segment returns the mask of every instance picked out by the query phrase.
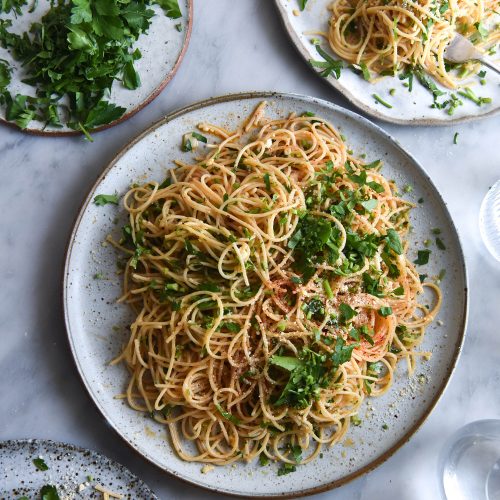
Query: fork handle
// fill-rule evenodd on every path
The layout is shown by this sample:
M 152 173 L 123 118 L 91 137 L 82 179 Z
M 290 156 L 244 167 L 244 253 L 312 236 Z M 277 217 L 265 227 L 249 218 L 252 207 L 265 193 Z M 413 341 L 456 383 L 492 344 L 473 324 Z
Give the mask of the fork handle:
M 486 56 L 483 56 L 480 60 L 481 63 L 499 74 L 500 74 L 500 69 L 499 65 L 495 64 L 491 59 Z

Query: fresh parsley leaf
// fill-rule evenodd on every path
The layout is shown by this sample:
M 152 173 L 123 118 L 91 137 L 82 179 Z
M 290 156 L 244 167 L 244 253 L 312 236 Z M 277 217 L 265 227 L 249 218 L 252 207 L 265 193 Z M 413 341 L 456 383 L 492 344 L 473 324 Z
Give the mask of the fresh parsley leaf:
M 364 169 L 373 169 L 379 167 L 381 164 L 382 163 L 381 160 L 376 160 L 372 162 L 367 164 L 362 165 Z
M 294 459 L 297 464 L 301 462 L 302 458 L 302 448 L 298 445 L 292 445 L 294 446 L 290 446 L 290 451 Z
M 0 59 L 0 92 L 1 92 L 8 86 L 11 81 L 11 68 L 4 61 L 3 63 Z
M 446 250 L 446 247 L 443 241 L 438 237 L 436 239 L 436 246 L 441 250 Z
M 220 405 L 216 403 L 215 406 L 219 413 L 227 420 L 233 423 L 233 424 L 238 425 L 241 423 L 239 419 L 230 413 L 224 410 Z
M 116 120 L 121 117 L 126 110 L 126 108 L 118 106 L 103 100 L 101 100 L 89 111 L 83 126 L 87 129 L 92 129 Z
M 377 297 L 383 297 L 384 295 L 383 291 L 381 287 L 379 278 L 374 278 L 369 274 L 365 272 L 362 277 L 364 288 L 366 292 Z
M 213 283 L 205 283 L 198 286 L 198 290 L 203 291 L 218 292 L 220 291 L 220 287 L 217 284 Z
M 295 357 L 284 356 L 280 356 L 274 355 L 269 360 L 270 364 L 280 367 L 288 371 L 292 371 L 299 367 L 303 367 L 303 362 L 299 359 Z
M 94 197 L 94 204 L 98 206 L 103 206 L 107 204 L 113 204 L 118 205 L 119 201 L 119 198 L 117 194 L 111 195 L 103 194 L 99 194 Z
M 363 76 L 364 80 L 369 81 L 371 80 L 371 75 L 369 70 L 368 69 L 367 65 L 363 62 L 361 62 L 359 66 L 360 66 Z
M 34 460 L 33 458 L 33 463 L 37 469 L 41 471 L 45 471 L 49 469 L 49 468 L 45 462 L 42 458 L 35 458 Z
M 285 463 L 278 469 L 278 476 L 280 476 L 288 474 L 296 471 L 296 466 L 291 464 Z
M 429 256 L 431 252 L 431 250 L 419 250 L 417 253 L 417 259 L 413 262 L 417 265 L 423 265 L 427 264 L 429 260 Z
M 239 324 L 234 322 L 224 322 L 220 324 L 220 329 L 227 329 L 229 332 L 234 333 L 238 333 L 240 330 L 241 329 Z
M 394 229 L 391 228 L 387 230 L 387 231 L 385 239 L 387 247 L 392 250 L 398 255 L 402 255 L 403 251 L 403 247 L 398 234 Z
M 303 11 L 305 8 L 308 1 L 309 0 L 298 0 L 299 6 L 301 11 Z
M 393 314 L 392 308 L 384 306 L 380 308 L 378 312 L 382 317 L 386 317 L 392 314 Z
M 46 485 L 41 488 L 40 492 L 41 500 L 60 500 L 56 487 L 52 485 Z
M 140 77 L 135 69 L 132 61 L 130 61 L 124 66 L 123 73 L 123 85 L 128 89 L 133 90 L 141 86 L 141 82 Z
M 271 188 L 270 177 L 268 173 L 267 173 L 263 176 L 265 184 L 267 191 L 271 192 Z
M 359 314 L 352 308 L 347 304 L 343 303 L 341 303 L 339 307 L 340 314 L 339 317 L 339 323 L 344 325 L 350 320 Z
M 162 7 L 166 15 L 172 19 L 177 19 L 183 16 L 178 3 L 178 0 L 155 0 L 155 4 L 156 3 Z
M 265 466 L 269 464 L 270 462 L 268 457 L 262 451 L 259 456 L 259 463 L 261 466 Z
M 333 74 L 336 79 L 340 78 L 342 67 L 343 69 L 343 62 L 339 60 L 334 59 L 322 49 L 319 43 L 315 44 L 317 52 L 326 60 L 324 61 L 317 61 L 310 59 L 309 62 L 313 67 L 321 68 L 320 76 L 327 77 Z
M 198 134 L 200 133 L 194 131 L 194 132 L 191 133 L 191 136 L 201 142 L 206 144 L 207 142 L 207 138 L 201 134 Z
M 334 366 L 336 368 L 350 360 L 352 355 L 352 351 L 360 344 L 355 343 L 347 346 L 343 338 L 339 336 L 336 341 L 333 354 L 331 355 L 331 359 Z
M 369 199 L 371 200 L 361 201 L 360 203 L 366 211 L 370 212 L 374 210 L 377 206 L 378 205 L 378 201 L 375 199 Z

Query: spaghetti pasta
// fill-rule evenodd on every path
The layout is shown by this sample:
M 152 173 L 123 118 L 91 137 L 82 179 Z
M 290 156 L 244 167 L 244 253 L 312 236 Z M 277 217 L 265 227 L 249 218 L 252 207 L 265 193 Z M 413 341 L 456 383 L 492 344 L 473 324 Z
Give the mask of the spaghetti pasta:
M 420 67 L 446 87 L 453 88 L 457 86 L 459 75 L 465 76 L 479 71 L 480 63 L 472 61 L 460 66 L 461 72 L 452 71 L 457 65 L 447 64 L 444 55 L 446 47 L 457 31 L 472 40 L 479 49 L 485 50 L 500 42 L 499 20 L 500 22 L 499 0 L 483 0 L 476 2 L 468 0 L 335 0 L 330 7 L 331 13 L 328 36 L 329 43 L 333 51 L 348 62 L 359 65 L 364 63 L 368 70 L 380 74 L 395 74 L 409 68 Z
M 308 114 L 273 120 L 265 118 L 263 102 L 236 132 L 204 123 L 198 127 L 220 138 L 207 146 L 211 151 L 193 164 L 177 161 L 164 183 L 152 182 L 130 188 L 123 201 L 129 218 L 122 241 L 109 240 L 127 255 L 122 301 L 130 305 L 136 313 L 127 344 L 113 363 L 125 362 L 131 374 L 126 396 L 132 408 L 149 413 L 168 427 L 174 448 L 184 460 L 226 465 L 241 459 L 281 460 L 284 464 L 307 463 L 319 455 L 322 445 L 333 445 L 348 431 L 351 416 L 356 415 L 365 397 L 382 395 L 391 386 L 397 361 L 405 359 L 412 374 L 417 356 L 430 354 L 416 351 L 442 300 L 438 286 L 422 282 L 407 255 L 408 243 L 404 241 L 412 204 L 397 196 L 394 184 L 381 176 L 379 160 L 368 164 L 354 157 L 337 131 L 325 119 Z M 435 295 L 434 305 L 428 309 L 416 301 L 426 287 Z

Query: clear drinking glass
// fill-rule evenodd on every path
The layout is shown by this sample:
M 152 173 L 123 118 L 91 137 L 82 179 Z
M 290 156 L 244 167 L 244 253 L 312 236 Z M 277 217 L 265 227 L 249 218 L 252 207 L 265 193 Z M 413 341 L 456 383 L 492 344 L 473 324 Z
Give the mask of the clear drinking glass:
M 500 262 L 500 180 L 498 180 L 489 190 L 484 199 L 481 206 L 479 219 L 481 236 L 487 248 L 496 260 Z
M 442 476 L 442 495 L 448 500 L 500 500 L 500 420 L 493 419 L 491 420 L 482 420 L 470 423 L 458 430 L 449 440 L 444 447 L 440 460 L 440 465 Z

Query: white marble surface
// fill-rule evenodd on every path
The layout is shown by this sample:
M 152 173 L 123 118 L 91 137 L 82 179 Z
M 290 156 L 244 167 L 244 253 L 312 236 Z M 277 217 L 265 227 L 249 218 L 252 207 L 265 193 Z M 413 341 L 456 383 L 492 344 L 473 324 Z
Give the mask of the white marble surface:
M 171 110 L 211 96 L 247 90 L 276 90 L 315 95 L 347 107 L 345 101 L 308 69 L 288 40 L 270 0 L 195 0 L 195 20 L 191 44 L 178 74 L 160 97 L 128 122 L 96 135 L 92 145 L 79 138 L 48 139 L 28 136 L 6 127 L 0 128 L 0 256 L 0 342 L 0 439 L 35 437 L 65 441 L 95 449 L 124 464 L 148 483 L 162 499 L 193 498 L 213 498 L 217 496 L 186 485 L 161 472 L 134 454 L 108 427 L 84 391 L 73 365 L 64 330 L 61 302 L 61 278 L 65 246 L 79 206 L 99 173 L 119 149 L 150 124 Z M 316 496 L 323 499 L 431 499 L 440 497 L 437 464 L 438 455 L 447 437 L 460 426 L 475 419 L 500 418 L 500 366 L 497 359 L 500 348 L 500 268 L 486 252 L 479 235 L 478 212 L 482 196 L 500 175 L 500 116 L 483 121 L 441 128 L 416 128 L 382 125 L 418 159 L 431 175 L 448 204 L 462 238 L 470 278 L 470 312 L 468 332 L 462 357 L 449 387 L 435 410 L 420 430 L 404 448 L 375 471 L 337 490 Z M 453 134 L 459 132 L 458 145 L 453 145 Z

